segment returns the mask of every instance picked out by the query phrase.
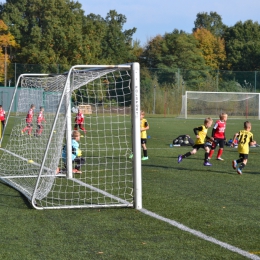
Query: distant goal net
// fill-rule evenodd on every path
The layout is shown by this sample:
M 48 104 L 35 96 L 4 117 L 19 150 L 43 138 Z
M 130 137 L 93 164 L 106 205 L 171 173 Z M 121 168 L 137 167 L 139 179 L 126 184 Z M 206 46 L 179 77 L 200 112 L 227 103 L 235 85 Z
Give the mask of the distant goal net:
M 190 91 L 186 91 L 185 95 L 182 96 L 182 108 L 179 117 L 184 118 L 204 118 L 208 116 L 218 118 L 219 114 L 223 112 L 227 113 L 230 118 L 245 118 L 260 119 L 260 102 L 259 93 L 231 92 L 210 92 Z
M 138 63 L 118 65 L 92 65 L 80 65 L 74 66 L 66 73 L 60 75 L 38 74 L 24 74 L 19 77 L 14 93 L 6 123 L 11 129 L 11 133 L 4 133 L 3 138 L 7 138 L 6 145 L 0 148 L 0 180 L 21 192 L 31 203 L 34 208 L 39 209 L 84 208 L 119 207 L 142 208 L 141 191 L 141 161 L 140 138 L 140 69 Z M 75 166 L 71 134 L 75 127 L 80 131 L 81 137 L 79 142 L 81 153 L 76 155 L 85 163 L 80 163 L 80 173 L 74 171 Z M 76 126 L 75 116 L 80 109 L 84 117 L 82 125 L 86 132 Z M 33 119 L 28 129 L 28 123 L 25 118 L 32 103 L 35 105 Z M 41 128 L 36 120 L 41 107 L 45 108 L 43 114 L 46 121 L 42 121 Z M 132 152 L 136 155 L 132 159 L 128 158 Z M 64 157 L 64 148 L 68 154 Z

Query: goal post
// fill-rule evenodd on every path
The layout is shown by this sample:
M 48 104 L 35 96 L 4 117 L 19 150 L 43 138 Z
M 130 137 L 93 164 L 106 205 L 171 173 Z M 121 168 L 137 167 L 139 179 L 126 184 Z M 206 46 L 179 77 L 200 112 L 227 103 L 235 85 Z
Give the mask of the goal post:
M 21 74 L 17 82 L 9 113 L 6 121 L 12 129 L 10 136 L 4 135 L 7 144 L 1 148 L 0 169 L 0 180 L 21 192 L 31 203 L 34 208 L 39 209 L 126 207 L 142 208 L 142 194 L 140 128 L 140 70 L 139 63 L 116 65 L 75 65 L 66 73 L 58 75 L 44 74 Z M 75 173 L 74 169 L 76 164 L 72 159 L 72 139 L 71 134 L 75 128 L 82 134 L 79 143 L 82 155 L 77 155 L 81 158 L 80 173 Z M 75 123 L 76 112 L 72 109 L 75 103 L 79 107 L 87 108 L 88 112 L 83 114 L 85 119 L 80 127 Z M 25 119 L 31 104 L 35 104 L 32 126 L 29 126 Z M 44 108 L 45 121 L 40 124 L 36 120 L 41 106 Z M 67 148 L 67 157 L 64 159 L 63 150 Z M 128 158 L 133 151 L 135 155 L 133 159 Z
M 205 118 L 206 116 L 217 117 L 220 113 L 224 112 L 228 114 L 230 119 L 249 118 L 256 119 L 260 119 L 260 93 L 244 92 L 216 92 L 194 91 L 186 91 L 182 98 L 182 106 L 181 111 L 179 117 L 187 119 L 188 118 Z

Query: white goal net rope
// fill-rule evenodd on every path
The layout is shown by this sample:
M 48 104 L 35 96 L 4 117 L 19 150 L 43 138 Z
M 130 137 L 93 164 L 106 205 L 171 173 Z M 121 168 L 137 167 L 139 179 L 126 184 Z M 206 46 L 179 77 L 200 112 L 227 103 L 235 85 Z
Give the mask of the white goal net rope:
M 58 75 L 22 75 L 15 94 L 10 111 L 7 122 L 11 129 L 10 135 L 6 132 L 4 138 L 8 138 L 7 146 L 1 148 L 0 169 L 0 179 L 21 192 L 30 200 L 34 199 L 33 203 L 37 208 L 104 207 L 133 206 L 133 171 L 132 160 L 128 158 L 132 151 L 132 143 L 131 136 L 132 132 L 131 113 L 131 70 L 119 68 L 89 69 L 75 69 L 69 78 L 70 92 L 65 91 L 68 74 Z M 57 168 L 63 169 L 62 150 L 66 140 L 66 119 L 69 113 L 71 117 L 71 125 L 70 129 L 74 129 L 74 120 L 79 107 L 83 108 L 85 133 L 79 129 L 81 133 L 80 147 L 85 163 L 81 168 L 81 174 L 73 174 L 73 178 L 68 178 L 65 171 L 57 173 Z M 27 131 L 21 132 L 26 126 L 26 116 L 31 104 L 35 105 L 34 115 L 32 125 L 32 132 Z M 36 120 L 40 107 L 44 107 L 44 115 L 46 122 L 42 122 L 41 134 L 37 135 L 37 124 Z

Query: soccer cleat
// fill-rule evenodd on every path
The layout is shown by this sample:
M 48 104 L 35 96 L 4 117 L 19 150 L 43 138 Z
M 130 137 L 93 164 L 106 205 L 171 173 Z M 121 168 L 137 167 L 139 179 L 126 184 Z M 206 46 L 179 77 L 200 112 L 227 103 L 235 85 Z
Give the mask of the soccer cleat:
M 182 162 L 183 158 L 182 155 L 179 155 L 178 158 L 178 163 Z
M 241 175 L 242 175 L 242 172 L 240 168 L 238 168 L 237 171 L 238 174 Z
M 233 169 L 236 169 L 237 165 L 237 163 L 235 159 L 234 161 L 233 159 L 232 164 Z
M 134 155 L 132 153 L 129 157 L 129 159 L 132 159 Z
M 148 156 L 146 157 L 142 157 L 142 160 L 148 160 L 149 159 Z
M 218 157 L 217 160 L 223 161 L 225 160 L 220 157 Z
M 204 162 L 204 164 L 202 165 L 207 166 L 212 166 L 212 164 L 208 162 Z
M 210 158 L 212 157 L 208 157 L 208 160 L 212 159 Z

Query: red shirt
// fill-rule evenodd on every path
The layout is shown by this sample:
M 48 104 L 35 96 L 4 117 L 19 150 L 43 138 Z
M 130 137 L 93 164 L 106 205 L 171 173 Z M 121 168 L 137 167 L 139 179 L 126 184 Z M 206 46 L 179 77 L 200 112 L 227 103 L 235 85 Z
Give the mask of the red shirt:
M 46 121 L 44 117 L 43 112 L 44 111 L 40 111 L 37 118 L 37 123 L 39 124 L 43 121 L 47 122 Z
M 84 121 L 84 117 L 83 113 L 80 113 L 80 112 L 76 115 L 75 122 L 78 124 L 82 124 Z
M 226 123 L 225 121 L 217 120 L 213 128 L 213 137 L 216 138 L 224 139 L 225 137 L 225 133 Z
M 33 109 L 30 109 L 27 114 L 26 119 L 26 123 L 31 123 L 33 119 Z
M 0 121 L 4 121 L 5 119 L 5 112 L 2 108 L 2 110 L 0 110 Z

